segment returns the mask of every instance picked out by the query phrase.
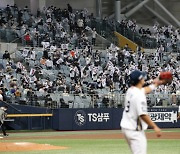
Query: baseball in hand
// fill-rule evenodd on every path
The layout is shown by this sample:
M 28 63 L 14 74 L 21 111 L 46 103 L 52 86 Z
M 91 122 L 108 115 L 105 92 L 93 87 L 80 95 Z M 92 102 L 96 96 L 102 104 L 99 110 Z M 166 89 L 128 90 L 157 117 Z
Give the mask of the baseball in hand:
M 159 80 L 164 80 L 165 81 L 164 84 L 171 84 L 172 80 L 173 80 L 173 76 L 171 72 L 160 72 L 159 76 Z

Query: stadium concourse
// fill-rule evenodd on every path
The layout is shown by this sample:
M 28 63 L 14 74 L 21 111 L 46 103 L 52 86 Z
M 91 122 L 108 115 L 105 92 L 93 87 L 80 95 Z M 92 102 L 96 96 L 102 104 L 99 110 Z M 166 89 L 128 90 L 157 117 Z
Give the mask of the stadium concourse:
M 96 30 L 86 25 L 94 19 L 93 15 L 89 15 L 87 9 L 75 11 L 69 5 L 67 9 L 63 9 L 52 7 L 44 8 L 42 12 L 37 9 L 37 16 L 33 16 L 27 7 L 21 9 L 15 6 L 8 6 L 4 9 L 1 9 L 0 18 L 0 24 L 1 36 L 5 41 L 10 42 L 14 39 L 19 39 L 25 47 L 17 49 L 15 53 L 15 58 L 12 58 L 8 51 L 1 55 L 0 65 L 1 67 L 1 76 L 0 80 L 4 98 L 8 103 L 13 103 L 48 107 L 53 108 L 84 108 L 95 107 L 97 108 L 118 107 L 123 105 L 124 94 L 128 87 L 128 75 L 133 69 L 138 69 L 147 73 L 147 81 L 151 77 L 156 78 L 161 71 L 170 71 L 174 74 L 174 79 L 170 86 L 160 86 L 153 95 L 149 95 L 149 106 L 162 106 L 166 101 L 166 105 L 180 105 L 180 79 L 179 81 L 180 67 L 179 63 L 180 57 L 178 52 L 180 44 L 179 29 L 173 30 L 172 26 L 165 27 L 161 27 L 156 23 L 152 30 L 139 28 L 135 21 L 122 21 L 121 24 L 127 28 L 138 32 L 143 37 L 157 38 L 157 51 L 149 54 L 139 51 L 133 52 L 127 45 L 121 49 L 112 44 L 105 50 L 95 50 L 95 43 L 97 34 Z M 88 34 L 91 29 L 92 33 Z

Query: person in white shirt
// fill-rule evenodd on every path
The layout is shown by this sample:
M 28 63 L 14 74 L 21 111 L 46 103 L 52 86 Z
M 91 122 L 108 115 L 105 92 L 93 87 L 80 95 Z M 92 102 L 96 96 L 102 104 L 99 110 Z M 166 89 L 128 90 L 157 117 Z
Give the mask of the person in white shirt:
M 70 69 L 70 76 L 71 80 L 74 80 L 75 76 L 74 66 L 71 65 L 69 69 Z
M 92 32 L 92 45 L 95 46 L 97 33 L 95 27 Z
M 82 34 L 83 26 L 84 28 L 84 23 L 83 19 L 79 19 L 78 18 L 77 23 L 79 30 L 80 34 Z
M 34 49 L 30 52 L 30 59 L 35 60 L 36 60 L 36 53 Z
M 86 59 L 86 65 L 89 65 L 91 61 L 91 57 L 89 56 L 87 57 L 86 57 L 85 61 Z
M 41 87 L 39 90 L 40 94 L 43 96 L 47 95 L 46 94 L 46 92 L 45 87 Z
M 26 58 L 28 56 L 29 50 L 25 48 L 22 52 L 22 56 Z
M 47 59 L 46 62 L 47 69 L 52 69 L 53 67 L 53 61 L 51 59 Z
M 83 19 L 78 19 L 77 24 L 79 28 L 82 28 L 84 26 Z
M 2 93 L 3 93 L 1 89 L 0 92 L 0 101 L 3 101 L 3 97 Z
M 153 81 L 154 83 L 148 86 L 144 87 L 143 87 L 145 83 L 145 73 L 135 70 L 130 73 L 130 81 L 132 86 L 127 90 L 125 98 L 125 106 L 122 119 L 120 124 L 123 133 L 133 154 L 146 154 L 147 152 L 147 141 L 144 130 L 146 130 L 148 126 L 148 125 L 153 128 L 156 133 L 157 137 L 161 137 L 161 129 L 153 122 L 152 121 L 148 115 L 147 110 L 147 102 L 146 97 L 145 95 L 151 92 L 158 86 L 165 83 L 165 81 L 161 80 L 158 79 L 158 78 Z

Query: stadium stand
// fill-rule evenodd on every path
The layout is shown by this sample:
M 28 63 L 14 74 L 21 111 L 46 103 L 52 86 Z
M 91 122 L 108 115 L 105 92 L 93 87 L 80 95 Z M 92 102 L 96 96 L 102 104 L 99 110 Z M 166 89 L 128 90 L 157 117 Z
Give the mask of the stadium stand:
M 139 28 L 135 21 L 123 21 L 119 24 L 106 20 L 99 22 L 90 15 L 86 9 L 74 12 L 67 9 L 62 10 L 52 6 L 47 8 L 44 8 L 42 12 L 38 12 L 34 17 L 26 6 L 22 11 L 16 6 L 7 6 L 5 9 L 1 9 L 0 18 L 0 33 L 1 39 L 7 42 L 20 41 L 25 46 L 16 50 L 14 59 L 12 59 L 7 50 L 1 57 L 0 63 L 1 73 L 0 79 L 4 97 L 9 103 L 13 103 L 40 106 L 51 108 L 63 108 L 116 107 L 123 106 L 124 94 L 128 86 L 128 75 L 132 70 L 137 69 L 148 73 L 147 80 L 151 77 L 155 77 L 162 71 L 171 71 L 174 75 L 174 79 L 170 87 L 162 86 L 155 91 L 155 94 L 148 96 L 149 100 L 149 106 L 153 106 L 172 105 L 174 100 L 174 93 L 176 97 L 176 104 L 180 104 L 179 94 L 180 84 L 179 75 L 180 73 L 179 56 L 180 39 L 179 30 L 173 30 L 172 26 L 166 27 L 161 27 L 157 24 L 151 29 L 147 29 Z M 138 50 L 135 52 L 131 51 L 127 45 L 122 49 L 112 44 L 105 50 L 95 50 L 96 40 L 91 41 L 97 37 L 92 35 L 100 34 L 112 42 L 114 29 L 114 24 L 118 32 L 126 36 L 126 32 L 130 37 L 132 32 L 140 39 L 140 45 L 145 44 L 152 48 L 157 47 L 156 52 L 152 53 L 145 53 Z M 91 34 L 88 33 L 92 28 L 94 32 Z M 149 40 L 142 44 L 141 40 Z M 168 94 L 170 100 L 166 103 Z M 101 26 L 97 26 L 100 22 Z

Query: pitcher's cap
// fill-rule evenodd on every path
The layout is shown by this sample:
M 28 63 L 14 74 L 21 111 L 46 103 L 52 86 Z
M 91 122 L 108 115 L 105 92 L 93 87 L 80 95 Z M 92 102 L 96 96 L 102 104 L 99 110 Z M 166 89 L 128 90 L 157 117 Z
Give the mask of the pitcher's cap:
M 138 70 L 135 70 L 131 72 L 130 75 L 130 82 L 132 85 L 136 85 L 141 79 L 145 78 L 146 74 L 145 72 L 142 72 Z

